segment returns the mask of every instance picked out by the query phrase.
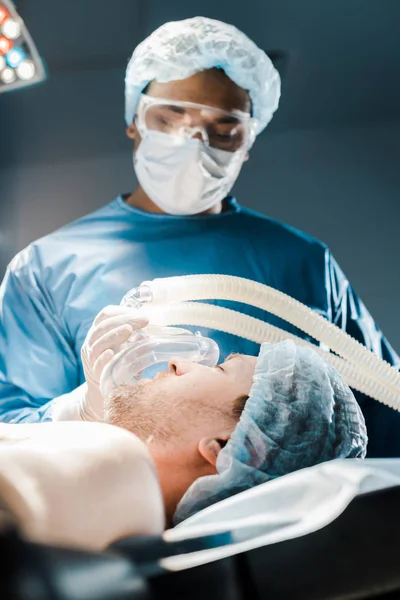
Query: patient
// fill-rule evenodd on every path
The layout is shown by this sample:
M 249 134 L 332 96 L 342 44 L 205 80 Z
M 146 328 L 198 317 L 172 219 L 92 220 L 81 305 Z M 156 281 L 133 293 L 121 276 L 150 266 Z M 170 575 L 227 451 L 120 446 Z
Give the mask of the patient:
M 104 421 L 128 430 L 145 442 L 155 464 L 162 492 L 168 525 L 179 522 L 215 502 L 266 481 L 331 459 L 365 457 L 367 440 L 364 419 L 351 391 L 334 369 L 311 349 L 299 346 L 289 340 L 276 344 L 263 344 L 258 358 L 234 354 L 223 364 L 215 368 L 184 361 L 171 361 L 168 373 L 160 373 L 152 380 L 144 380 L 133 386 L 119 386 L 105 402 Z
M 215 502 L 279 476 L 335 458 L 364 457 L 366 450 L 366 432 L 362 415 L 351 391 L 332 367 L 311 349 L 297 346 L 290 340 L 276 344 L 263 344 L 258 358 L 234 355 L 215 369 L 188 362 L 171 361 L 169 372 L 157 375 L 153 380 L 143 380 L 136 385 L 118 387 L 105 404 L 104 419 L 109 423 L 61 422 L 15 425 L 0 423 L 0 526 L 3 514 L 11 515 L 24 535 L 35 541 L 98 550 L 123 537 L 134 535 L 160 535 L 165 527 L 181 521 Z

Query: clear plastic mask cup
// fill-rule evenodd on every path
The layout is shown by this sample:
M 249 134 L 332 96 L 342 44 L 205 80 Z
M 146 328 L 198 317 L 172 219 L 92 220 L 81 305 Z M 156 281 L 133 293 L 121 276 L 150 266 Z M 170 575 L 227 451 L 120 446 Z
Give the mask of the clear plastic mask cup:
M 183 359 L 203 364 L 212 367 L 217 365 L 219 357 L 219 348 L 215 341 L 210 338 L 203 337 L 199 334 L 194 334 L 187 330 L 174 327 L 154 327 L 150 326 L 133 335 L 132 341 L 128 341 L 125 346 L 108 364 L 103 371 L 100 382 L 100 389 L 103 396 L 108 396 L 115 387 L 124 384 L 132 385 L 145 378 L 152 378 L 156 372 L 166 370 L 170 361 L 174 359 Z
M 142 93 L 136 119 L 136 124 L 141 135 L 144 136 L 147 131 L 156 131 L 166 133 L 172 136 L 187 139 L 200 135 L 205 145 L 212 148 L 234 153 L 244 148 L 249 149 L 253 143 L 256 135 L 257 123 L 250 114 L 237 110 L 227 111 L 199 104 L 183 101 L 176 101 L 153 97 Z

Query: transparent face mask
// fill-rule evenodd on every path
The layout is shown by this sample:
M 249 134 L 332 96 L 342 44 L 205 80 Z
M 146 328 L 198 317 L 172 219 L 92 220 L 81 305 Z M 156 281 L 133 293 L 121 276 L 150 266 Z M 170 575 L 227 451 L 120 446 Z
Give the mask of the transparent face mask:
M 108 396 L 115 387 L 124 384 L 133 385 L 141 379 L 153 378 L 156 373 L 162 371 L 167 371 L 171 360 L 183 359 L 213 367 L 217 365 L 219 357 L 219 348 L 215 341 L 210 338 L 202 337 L 199 333 L 194 334 L 187 330 L 174 327 L 153 327 L 149 326 L 134 334 L 131 340 L 126 343 L 124 348 L 110 361 L 103 371 L 100 382 L 100 389 L 103 396 Z
M 254 142 L 258 123 L 248 114 L 238 110 L 226 111 L 216 108 L 184 101 L 176 101 L 153 97 L 142 93 L 139 104 L 136 119 L 136 125 L 142 137 L 148 132 L 153 131 L 160 132 L 184 139 L 191 139 L 199 133 L 205 145 L 211 148 L 233 153 L 245 149 L 249 149 Z

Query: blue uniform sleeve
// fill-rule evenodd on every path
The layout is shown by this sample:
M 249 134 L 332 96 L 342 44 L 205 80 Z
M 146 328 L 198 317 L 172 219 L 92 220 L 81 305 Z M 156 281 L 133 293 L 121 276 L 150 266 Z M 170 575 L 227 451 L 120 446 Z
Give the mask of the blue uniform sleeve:
M 0 420 L 12 423 L 45 421 L 51 419 L 52 399 L 71 391 L 79 385 L 79 368 L 73 345 L 69 340 L 66 329 L 58 315 L 49 292 L 41 283 L 40 270 L 32 259 L 22 253 L 12 263 L 8 269 L 0 289 Z
M 349 283 L 343 272 L 328 250 L 326 254 L 327 272 L 327 284 L 330 300 L 331 319 L 338 326 L 386 361 L 398 368 L 400 367 L 400 358 L 386 339 L 361 300 Z M 381 457 L 400 457 L 400 413 L 362 394 L 355 392 L 358 401 L 365 417 L 369 439 L 367 456 L 376 458 Z

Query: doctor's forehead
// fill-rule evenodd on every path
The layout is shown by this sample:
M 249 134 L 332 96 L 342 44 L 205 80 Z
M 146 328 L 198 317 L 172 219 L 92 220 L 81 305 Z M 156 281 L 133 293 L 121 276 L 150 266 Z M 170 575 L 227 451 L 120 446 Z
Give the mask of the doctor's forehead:
M 249 112 L 251 107 L 251 102 L 248 92 L 235 83 L 220 69 L 213 68 L 201 71 L 185 79 L 165 82 L 152 81 L 145 90 L 146 94 L 156 97 L 174 100 L 193 102 L 227 110 L 240 110 L 244 112 Z

